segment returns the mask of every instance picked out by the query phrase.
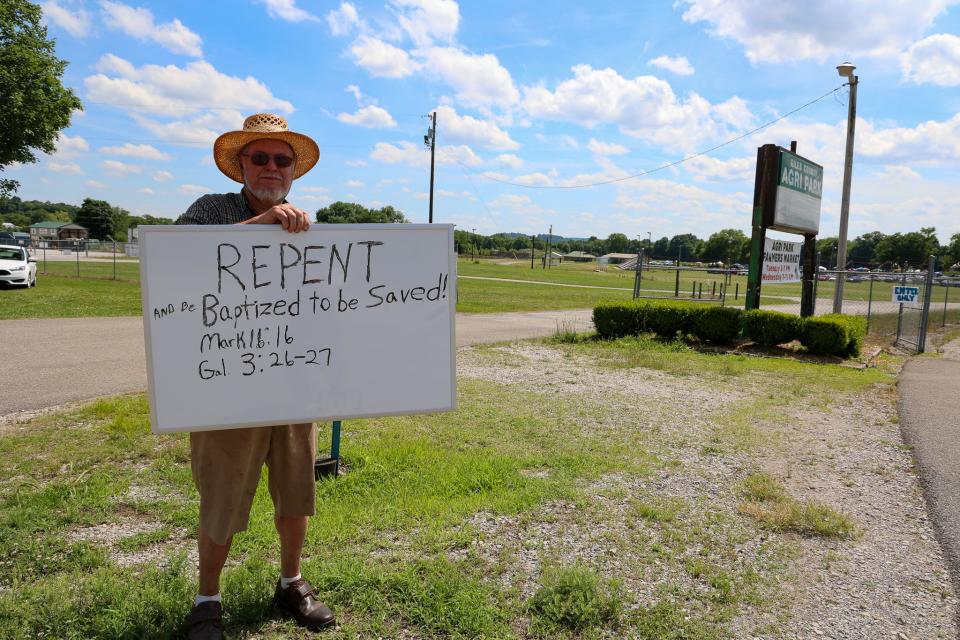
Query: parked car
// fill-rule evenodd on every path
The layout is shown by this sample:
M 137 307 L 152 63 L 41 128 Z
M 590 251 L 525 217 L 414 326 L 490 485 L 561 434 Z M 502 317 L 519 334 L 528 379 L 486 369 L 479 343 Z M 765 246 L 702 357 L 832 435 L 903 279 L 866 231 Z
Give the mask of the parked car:
M 29 257 L 28 251 L 23 247 L 7 245 L 0 245 L 0 286 L 17 285 L 29 287 L 36 286 L 37 265 L 35 260 Z

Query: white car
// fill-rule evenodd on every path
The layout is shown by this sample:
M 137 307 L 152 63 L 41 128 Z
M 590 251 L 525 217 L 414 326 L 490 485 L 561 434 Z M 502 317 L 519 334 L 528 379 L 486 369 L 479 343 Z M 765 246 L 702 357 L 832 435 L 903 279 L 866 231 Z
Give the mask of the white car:
M 0 286 L 11 285 L 19 285 L 29 287 L 36 286 L 37 265 L 35 260 L 30 257 L 26 249 L 18 246 L 0 245 Z

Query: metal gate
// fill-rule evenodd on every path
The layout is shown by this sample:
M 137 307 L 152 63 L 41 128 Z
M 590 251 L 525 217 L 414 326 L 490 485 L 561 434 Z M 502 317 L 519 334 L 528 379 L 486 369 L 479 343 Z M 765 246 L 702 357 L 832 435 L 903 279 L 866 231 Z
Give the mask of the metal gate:
M 895 344 L 912 349 L 919 353 L 924 352 L 935 265 L 935 260 L 931 256 L 927 272 L 922 283 L 918 283 L 919 293 L 915 301 L 901 303 L 898 316 L 897 333 Z M 906 274 L 903 278 L 901 286 L 908 286 Z

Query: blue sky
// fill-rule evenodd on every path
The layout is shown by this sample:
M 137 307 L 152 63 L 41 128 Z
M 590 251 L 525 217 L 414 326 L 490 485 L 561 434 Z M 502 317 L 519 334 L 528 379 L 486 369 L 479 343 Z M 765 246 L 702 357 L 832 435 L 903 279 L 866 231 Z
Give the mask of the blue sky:
M 647 171 L 737 138 L 840 86 L 835 65 L 850 59 L 861 76 L 849 237 L 875 230 L 890 233 L 934 225 L 942 242 L 960 231 L 960 14 L 957 0 L 862 0 L 767 3 L 756 0 L 678 0 L 674 2 L 454 2 L 450 0 L 386 0 L 344 3 L 292 0 L 124 2 L 120 0 L 48 0 L 41 4 L 59 55 L 70 62 L 64 78 L 86 105 L 61 136 L 56 154 L 7 172 L 21 182 L 20 197 L 78 203 L 85 197 L 101 198 L 139 214 L 175 217 L 202 193 L 231 191 L 237 187 L 212 165 L 210 147 L 217 134 L 240 126 L 244 116 L 265 110 L 286 116 L 292 128 L 315 137 L 323 154 L 316 168 L 294 184 L 289 200 L 312 211 L 337 199 L 400 208 L 414 223 L 427 221 L 430 153 L 422 145 L 429 112 L 438 111 L 435 219 L 486 234 L 502 231 L 553 232 L 567 236 L 708 234 L 723 228 L 749 229 L 756 147 L 798 140 L 798 152 L 825 166 L 821 236 L 837 235 L 847 103 L 846 87 L 768 128 L 671 168 L 601 186 L 585 187 Z

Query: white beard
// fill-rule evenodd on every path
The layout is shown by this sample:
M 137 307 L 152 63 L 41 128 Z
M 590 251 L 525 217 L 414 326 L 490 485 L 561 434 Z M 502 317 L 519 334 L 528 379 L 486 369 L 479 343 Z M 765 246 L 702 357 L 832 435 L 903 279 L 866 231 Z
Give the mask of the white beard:
M 271 206 L 282 203 L 289 191 L 289 189 L 278 188 L 274 189 L 266 188 L 256 188 L 246 185 L 247 189 L 262 203 Z

